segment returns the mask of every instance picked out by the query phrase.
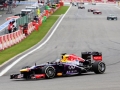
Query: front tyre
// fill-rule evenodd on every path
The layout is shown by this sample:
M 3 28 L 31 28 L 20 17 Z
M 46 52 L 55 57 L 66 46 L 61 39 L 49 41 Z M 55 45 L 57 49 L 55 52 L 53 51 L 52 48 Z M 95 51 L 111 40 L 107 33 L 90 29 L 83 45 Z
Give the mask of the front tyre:
M 42 68 L 42 72 L 47 76 L 45 77 L 51 79 L 55 77 L 56 72 L 54 67 L 52 66 L 46 66 Z
M 92 67 L 93 71 L 97 74 L 103 74 L 105 72 L 106 68 L 106 67 L 105 63 L 100 61 L 97 61 L 93 63 Z

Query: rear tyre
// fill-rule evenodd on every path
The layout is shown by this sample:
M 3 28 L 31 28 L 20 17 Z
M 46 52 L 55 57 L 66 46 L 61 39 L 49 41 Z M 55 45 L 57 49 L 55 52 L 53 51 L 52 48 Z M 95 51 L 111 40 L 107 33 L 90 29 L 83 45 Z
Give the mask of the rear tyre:
M 93 71 L 97 74 L 103 74 L 105 72 L 106 68 L 106 67 L 105 63 L 100 61 L 97 61 L 93 63 L 92 67 Z
M 46 78 L 51 79 L 55 77 L 56 72 L 54 67 L 52 66 L 46 66 L 42 68 L 42 72 L 46 75 Z

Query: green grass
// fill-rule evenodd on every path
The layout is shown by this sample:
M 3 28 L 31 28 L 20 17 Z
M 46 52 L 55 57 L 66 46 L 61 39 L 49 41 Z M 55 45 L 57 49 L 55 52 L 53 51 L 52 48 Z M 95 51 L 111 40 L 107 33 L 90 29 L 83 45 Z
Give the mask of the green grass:
M 52 26 L 56 21 L 59 17 L 60 16 L 53 17 L 55 16 L 51 16 L 45 21 L 47 22 L 41 23 L 43 24 L 39 27 L 39 31 L 33 31 L 28 37 L 18 44 L 15 45 L 7 49 L 0 52 L 0 65 L 11 58 L 20 53 L 28 49 L 39 42 L 40 41 L 41 41 L 44 36 L 45 36 Z M 64 6 L 62 7 L 56 11 L 53 15 L 60 15 L 65 13 L 69 7 L 70 6 Z
M 68 8 L 68 6 L 63 6 L 65 7 L 62 7 L 57 11 L 52 15 L 60 15 L 65 13 Z

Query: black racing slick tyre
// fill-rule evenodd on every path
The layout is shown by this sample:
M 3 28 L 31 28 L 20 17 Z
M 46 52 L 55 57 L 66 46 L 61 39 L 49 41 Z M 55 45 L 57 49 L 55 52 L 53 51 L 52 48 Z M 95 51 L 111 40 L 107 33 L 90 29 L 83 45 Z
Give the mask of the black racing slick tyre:
M 100 61 L 97 61 L 93 63 L 92 67 L 93 71 L 97 74 L 103 74 L 105 72 L 106 68 L 106 67 L 105 63 Z
M 46 66 L 42 68 L 42 73 L 44 73 L 46 77 L 46 78 L 51 79 L 55 77 L 56 73 L 56 71 L 54 67 L 52 66 Z

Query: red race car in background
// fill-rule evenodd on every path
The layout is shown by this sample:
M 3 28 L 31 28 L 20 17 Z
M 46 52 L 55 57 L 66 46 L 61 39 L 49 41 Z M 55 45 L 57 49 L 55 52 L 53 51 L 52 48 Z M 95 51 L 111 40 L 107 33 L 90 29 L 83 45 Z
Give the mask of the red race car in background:
M 102 14 L 102 12 L 98 10 L 94 10 L 93 13 L 94 14 Z
M 88 12 L 92 12 L 96 10 L 97 9 L 90 8 L 92 9 L 88 9 Z

